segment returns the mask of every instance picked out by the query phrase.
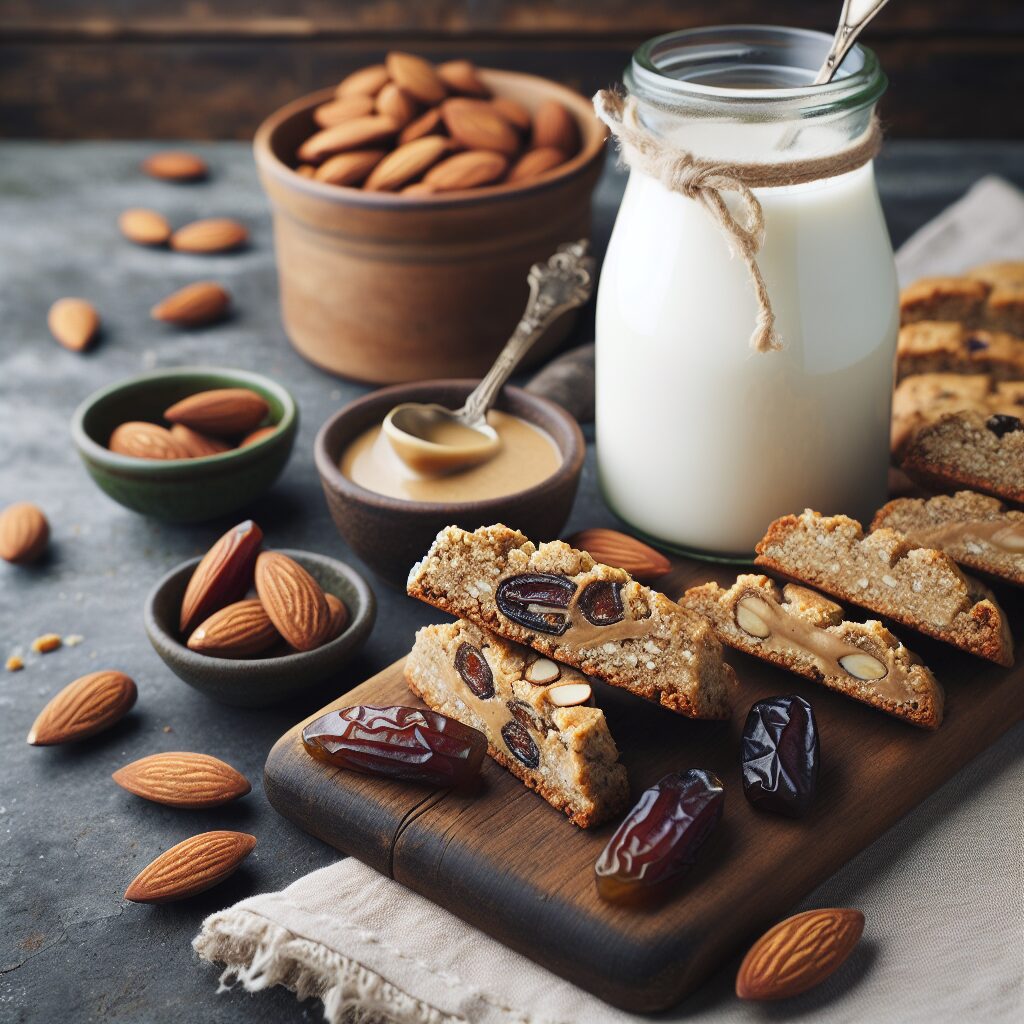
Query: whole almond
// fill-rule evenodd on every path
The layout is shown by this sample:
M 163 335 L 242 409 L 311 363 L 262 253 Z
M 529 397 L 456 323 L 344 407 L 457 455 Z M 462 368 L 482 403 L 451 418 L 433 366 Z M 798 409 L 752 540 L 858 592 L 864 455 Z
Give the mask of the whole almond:
M 313 179 L 316 173 L 316 168 L 308 164 L 300 164 L 295 169 L 295 173 L 301 177 Z
M 576 121 L 566 108 L 556 100 L 546 100 L 538 108 L 534 116 L 532 142 L 533 148 L 550 147 L 557 148 L 571 157 L 579 149 L 579 131 Z
M 123 673 L 113 670 L 104 670 L 91 673 L 76 680 L 59 692 L 40 712 L 29 732 L 26 742 L 37 746 L 52 745 L 83 740 L 108 728 L 124 717 L 136 702 L 138 691 L 133 680 Z
M 565 162 L 567 156 L 560 150 L 553 147 L 543 147 L 527 151 L 516 163 L 510 171 L 508 177 L 508 181 L 524 181 L 539 177 Z
M 203 254 L 224 252 L 239 248 L 248 241 L 248 231 L 241 223 L 229 218 L 207 218 L 190 223 L 176 230 L 171 236 L 170 243 L 172 249 L 179 251 Z
M 515 128 L 523 132 L 529 131 L 532 125 L 532 117 L 528 109 L 522 104 L 517 101 L 507 97 L 496 97 L 491 100 L 491 104 L 498 113 Z
M 323 642 L 325 643 L 335 639 L 342 634 L 348 624 L 350 616 L 347 606 L 334 594 L 324 592 L 330 614 L 330 626 Z
M 154 319 L 186 327 L 195 327 L 216 321 L 225 315 L 230 305 L 230 294 L 216 282 L 204 281 L 189 285 L 173 293 L 152 308 L 151 315 Z
M 324 128 L 339 124 L 357 117 L 371 114 L 375 107 L 374 99 L 370 96 L 358 94 L 346 95 L 318 106 L 313 113 L 314 120 L 319 127 Z
M 7 506 L 0 514 L 0 558 L 15 564 L 24 564 L 37 560 L 47 548 L 50 533 L 49 524 L 42 510 L 36 505 L 26 502 L 21 502 Z
M 269 413 L 269 404 L 263 396 L 247 388 L 220 388 L 195 393 L 168 407 L 163 414 L 165 419 L 173 423 L 181 423 L 197 431 L 222 436 L 247 434 L 259 426 Z
M 339 83 L 335 91 L 337 96 L 344 97 L 359 95 L 374 97 L 389 80 L 389 74 L 384 64 L 376 64 L 359 69 L 349 75 Z
M 380 149 L 360 150 L 339 154 L 328 159 L 316 170 L 313 176 L 317 181 L 343 186 L 354 186 L 361 183 L 386 154 L 386 150 Z
M 134 243 L 149 246 L 157 246 L 165 244 L 171 236 L 171 226 L 163 215 L 155 211 L 142 208 L 132 208 L 123 212 L 118 219 L 118 226 L 123 236 Z
M 145 799 L 168 806 L 190 809 L 199 809 L 220 806 L 249 793 L 252 788 L 246 777 L 226 763 L 210 755 L 186 752 L 167 752 L 147 756 L 122 767 L 112 775 L 112 779 L 125 790 Z
M 257 559 L 255 573 L 255 586 L 261 602 L 274 625 L 289 645 L 299 651 L 309 651 L 321 645 L 330 628 L 331 613 L 323 591 L 310 574 L 291 558 L 279 552 L 262 552 Z
M 401 189 L 399 194 L 411 196 L 427 196 L 436 194 L 438 190 L 425 182 L 416 182 Z
M 436 191 L 455 191 L 472 188 L 492 183 L 503 176 L 508 166 L 508 160 L 499 153 L 485 150 L 476 150 L 456 154 L 444 160 L 429 170 L 423 179 L 424 183 Z
M 825 908 L 806 912 L 790 917 L 771 928 L 753 945 L 740 966 L 736 981 L 736 993 L 741 999 L 758 1000 L 773 1000 L 787 998 L 801 993 L 825 980 L 846 960 L 861 937 L 864 925 L 864 916 L 860 911 L 840 908 Z
M 400 126 L 405 126 L 417 116 L 418 106 L 415 100 L 402 90 L 393 82 L 388 82 L 376 97 L 376 112 L 392 119 Z
M 187 898 L 215 886 L 231 875 L 256 846 L 256 838 L 250 834 L 228 831 L 210 831 L 190 838 L 167 850 L 148 865 L 131 883 L 125 893 L 125 899 L 139 903 L 165 903 Z
M 259 600 L 252 599 L 232 603 L 214 613 L 197 627 L 187 641 L 188 648 L 202 654 L 219 657 L 242 658 L 261 653 L 281 639 Z
M 89 347 L 98 334 L 100 323 L 99 316 L 94 306 L 85 299 L 77 298 L 63 298 L 56 301 L 51 307 L 48 314 L 48 326 L 54 338 L 63 346 L 72 351 L 80 352 Z
M 203 434 L 188 427 L 183 424 L 174 424 L 170 429 L 170 434 L 185 447 L 190 457 L 199 458 L 222 453 L 229 450 L 231 446 L 220 439 Z
M 399 144 L 405 144 L 425 136 L 437 133 L 443 126 L 441 107 L 433 107 L 402 129 L 398 137 Z
M 671 570 L 671 563 L 664 555 L 638 539 L 615 530 L 604 528 L 591 528 L 575 534 L 568 541 L 571 546 L 589 553 L 596 562 L 623 569 L 639 580 L 652 580 L 665 575 Z
M 400 146 L 388 155 L 378 164 L 365 182 L 364 188 L 369 191 L 394 191 L 418 177 L 439 160 L 451 147 L 450 141 L 442 136 L 433 135 L 424 137 Z
M 187 459 L 191 457 L 185 446 L 166 429 L 158 425 L 142 421 L 129 421 L 118 426 L 112 433 L 108 443 L 109 450 L 115 453 L 136 458 L 159 460 L 170 460 Z
M 512 157 L 520 148 L 520 138 L 514 129 L 488 102 L 462 98 L 446 100 L 442 107 L 442 116 L 450 134 L 459 143 L 471 150 L 491 150 Z
M 489 96 L 489 90 L 479 76 L 476 66 L 468 60 L 460 59 L 445 62 L 437 66 L 436 71 L 443 84 L 452 92 L 481 98 Z
M 203 159 L 191 153 L 178 151 L 167 151 L 152 155 L 143 162 L 142 167 L 143 171 L 156 178 L 174 181 L 192 181 L 205 178 L 208 173 L 208 167 Z
M 298 148 L 297 155 L 302 162 L 318 163 L 336 153 L 365 148 L 388 140 L 395 136 L 400 126 L 390 118 L 375 114 L 355 118 L 322 130 L 309 137 Z
M 441 102 L 447 94 L 445 86 L 432 64 L 418 56 L 398 51 L 391 51 L 386 58 L 386 67 L 391 80 L 406 93 L 414 99 L 424 104 L 431 105 Z
M 246 435 L 239 444 L 239 447 L 247 447 L 257 443 L 271 436 L 277 432 L 278 427 L 275 424 L 270 426 L 262 427 Z
M 255 562 L 263 537 L 261 529 L 250 519 L 228 530 L 205 554 L 192 574 L 182 599 L 179 627 L 183 634 L 188 634 L 198 624 L 220 609 L 241 597 L 251 585 Z

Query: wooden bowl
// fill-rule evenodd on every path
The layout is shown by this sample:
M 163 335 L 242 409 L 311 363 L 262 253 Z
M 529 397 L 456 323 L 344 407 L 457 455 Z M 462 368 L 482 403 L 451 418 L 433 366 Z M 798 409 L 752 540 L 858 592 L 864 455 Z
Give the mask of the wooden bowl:
M 542 428 L 553 438 L 563 458 L 560 466 L 550 477 L 535 486 L 504 496 L 476 501 L 448 503 L 410 501 L 386 496 L 366 489 L 344 476 L 339 467 L 343 452 L 359 434 L 382 421 L 389 409 L 404 401 L 435 402 L 457 409 L 478 381 L 467 380 L 438 380 L 381 389 L 353 402 L 331 417 L 320 430 L 315 441 L 315 460 L 330 511 L 339 532 L 361 559 L 387 582 L 403 587 L 413 564 L 425 555 L 438 532 L 450 524 L 469 530 L 499 522 L 522 531 L 533 540 L 548 540 L 558 536 L 568 517 L 577 489 L 585 455 L 585 440 L 574 418 L 559 406 L 519 388 L 505 387 L 495 406 Z
M 297 100 L 270 116 L 257 130 L 254 147 L 258 171 L 273 210 L 276 252 L 284 328 L 296 350 L 325 370 L 362 381 L 388 383 L 440 377 L 483 376 L 520 317 L 528 295 L 526 276 L 530 265 L 554 254 L 559 244 L 590 236 L 591 195 L 603 165 L 606 133 L 586 97 L 548 80 L 521 73 L 482 69 L 481 76 L 496 94 L 514 98 L 533 111 L 546 99 L 557 99 L 575 115 L 583 144 L 574 158 L 539 180 L 425 197 L 404 196 L 329 185 L 301 177 L 291 167 L 297 145 L 315 129 L 311 112 L 334 94 L 326 89 Z M 529 363 L 541 362 L 567 336 L 576 313 L 568 313 L 557 321 L 530 353 Z

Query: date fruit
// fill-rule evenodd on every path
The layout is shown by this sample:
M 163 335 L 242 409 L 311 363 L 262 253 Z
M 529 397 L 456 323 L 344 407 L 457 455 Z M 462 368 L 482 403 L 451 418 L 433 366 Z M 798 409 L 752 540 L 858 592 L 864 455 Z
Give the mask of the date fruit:
M 471 644 L 464 642 L 457 649 L 455 657 L 455 667 L 461 677 L 473 693 L 480 699 L 488 699 L 493 697 L 495 693 L 493 675 L 489 665 L 482 653 Z
M 578 602 L 579 610 L 591 624 L 598 626 L 607 626 L 621 621 L 624 617 L 624 609 L 621 594 L 621 583 L 601 580 L 590 583 L 583 591 Z
M 577 588 L 571 579 L 563 575 L 548 573 L 528 573 L 508 577 L 499 584 L 496 594 L 496 600 L 499 610 L 507 617 L 524 628 L 555 636 L 563 635 L 569 626 L 568 609 Z
M 700 768 L 670 774 L 645 791 L 638 802 L 613 835 L 595 865 L 598 894 L 608 901 L 636 904 L 645 903 L 660 895 L 693 864 L 703 844 L 720 819 L 724 808 L 724 791 L 721 781 L 713 774 Z
M 539 751 L 527 728 L 523 723 L 523 719 L 515 706 L 515 702 L 510 702 L 509 707 L 515 717 L 501 728 L 502 737 L 510 752 L 522 763 L 527 767 L 533 769 L 538 768 L 540 759 Z
M 464 785 L 477 777 L 487 748 L 487 740 L 482 732 L 436 712 L 401 706 L 388 707 L 359 705 L 327 713 L 306 726 L 302 734 L 303 744 L 311 755 L 330 764 L 356 772 L 447 787 Z
M 797 818 L 806 813 L 815 795 L 819 768 L 819 739 L 812 706 L 799 696 L 791 695 L 772 698 L 756 702 L 749 711 L 742 738 L 742 771 L 744 791 L 749 802 L 756 808 Z

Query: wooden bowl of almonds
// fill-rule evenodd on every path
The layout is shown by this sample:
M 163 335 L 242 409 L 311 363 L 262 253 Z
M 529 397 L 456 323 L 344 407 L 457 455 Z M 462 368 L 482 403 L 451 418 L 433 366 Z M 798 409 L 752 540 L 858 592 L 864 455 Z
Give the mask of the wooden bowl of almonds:
M 479 377 L 486 371 L 521 315 L 528 294 L 526 276 L 532 263 L 547 259 L 561 243 L 589 236 L 591 195 L 603 164 L 606 134 L 586 98 L 560 84 L 532 75 L 476 67 L 466 60 L 435 65 L 411 54 L 389 53 L 384 63 L 358 70 L 336 86 L 298 99 L 269 117 L 256 132 L 254 149 L 261 180 L 272 206 L 284 327 L 295 348 L 325 370 L 366 382 L 393 383 L 440 377 Z M 566 337 L 575 317 L 568 313 L 534 346 L 529 360 L 540 362 Z

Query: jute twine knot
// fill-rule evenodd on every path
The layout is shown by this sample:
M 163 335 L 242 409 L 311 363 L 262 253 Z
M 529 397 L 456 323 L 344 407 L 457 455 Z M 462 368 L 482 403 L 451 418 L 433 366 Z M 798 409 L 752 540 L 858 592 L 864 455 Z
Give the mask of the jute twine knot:
M 882 135 L 875 117 L 864 135 L 848 148 L 823 156 L 776 163 L 730 163 L 699 158 L 692 153 L 672 147 L 639 123 L 636 99 L 611 90 L 602 90 L 593 97 L 595 110 L 617 141 L 623 163 L 652 177 L 669 189 L 698 202 L 717 222 L 733 252 L 744 260 L 754 289 L 758 311 L 750 345 L 758 353 L 782 348 L 768 291 L 756 259 L 765 237 L 764 212 L 752 189 L 801 184 L 846 173 L 866 164 L 879 152 Z M 734 215 L 723 196 L 731 191 L 739 198 L 739 213 Z

